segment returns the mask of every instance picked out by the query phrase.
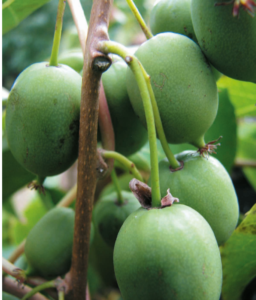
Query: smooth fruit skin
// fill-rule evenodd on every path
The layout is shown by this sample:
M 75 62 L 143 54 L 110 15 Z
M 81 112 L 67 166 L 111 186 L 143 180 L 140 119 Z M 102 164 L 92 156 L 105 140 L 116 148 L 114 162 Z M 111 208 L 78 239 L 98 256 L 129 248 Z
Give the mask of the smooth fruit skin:
M 60 54 L 58 58 L 58 63 L 66 65 L 70 67 L 77 72 L 80 73 L 83 68 L 83 61 L 84 63 L 83 55 L 82 51 L 79 49 L 73 49 L 68 51 L 67 51 Z
M 152 209 L 148 210 L 141 208 L 132 214 L 127 218 L 120 231 L 117 238 L 114 250 L 114 267 L 117 280 L 122 296 L 124 300 L 179 300 L 219 300 L 221 290 L 222 274 L 220 255 L 216 240 L 210 227 L 201 215 L 192 209 L 182 204 L 178 204 L 164 209 Z
M 6 114 L 6 133 L 10 149 L 15 158 L 24 168 L 33 173 L 42 176 L 52 176 L 61 173 L 70 167 L 76 159 L 78 154 L 78 140 L 80 109 L 81 87 L 81 76 L 76 72 L 67 66 L 61 65 L 57 67 L 49 67 L 46 62 L 33 64 L 22 72 L 16 80 L 9 96 Z
M 106 244 L 113 248 L 119 231 L 122 225 L 126 219 L 131 213 L 140 208 L 140 204 L 133 194 L 130 192 L 122 191 L 122 195 L 124 200 L 124 204 L 120 205 L 117 201 L 117 196 L 116 191 L 102 198 L 97 204 L 94 209 L 93 216 L 94 223 Z
M 233 184 L 229 175 L 221 163 L 215 158 L 211 156 L 207 158 L 200 156 L 195 151 L 185 151 L 175 156 L 178 160 L 184 162 L 184 166 L 181 170 L 173 172 L 169 169 L 169 164 L 166 160 L 162 160 L 159 165 L 161 197 L 165 196 L 169 187 L 173 196 L 179 198 L 180 203 L 191 207 L 200 213 L 209 223 L 215 235 L 219 245 L 223 244 L 230 236 L 236 227 L 239 215 L 239 210 L 237 197 Z
M 150 27 L 154 35 L 164 32 L 173 32 L 182 34 L 187 36 L 191 39 L 197 42 L 192 23 L 191 14 L 191 0 L 182 0 L 184 1 L 176 0 L 161 0 L 155 4 L 152 9 L 150 15 Z
M 141 45 L 135 54 L 138 58 L 150 76 L 152 85 L 162 121 L 165 134 L 168 142 L 173 144 L 189 142 L 201 148 L 203 136 L 213 122 L 217 113 L 218 99 L 216 83 L 211 69 L 204 56 L 197 44 L 190 39 L 182 35 L 173 33 L 161 33 L 152 38 Z M 146 124 L 144 110 L 138 87 L 132 72 L 128 68 L 127 73 L 127 89 L 133 107 L 136 113 L 145 126 Z
M 127 156 L 132 154 L 136 152 L 146 143 L 148 139 L 146 130 L 135 113 L 131 105 L 126 86 L 126 75 L 127 65 L 123 62 L 120 61 L 115 63 L 104 73 L 103 72 L 102 80 L 107 101 L 111 117 L 115 135 L 115 147 L 116 151 L 123 154 Z
M 69 208 L 58 207 L 51 210 L 35 225 L 28 235 L 25 246 L 25 255 L 31 267 L 36 270 L 36 274 L 48 278 L 64 275 L 70 269 L 71 262 L 74 227 L 74 222 L 75 214 L 73 210 Z
M 233 17 L 232 13 L 233 5 L 227 5 L 215 6 L 216 3 L 222 3 L 229 2 L 229 0 L 209 0 L 205 1 L 199 0 L 192 0 L 191 9 L 192 20 L 195 33 L 200 46 L 205 55 L 216 69 L 229 77 L 240 80 L 247 81 L 256 82 L 256 57 L 255 53 L 256 45 L 256 18 L 251 17 L 249 14 L 242 9 L 240 9 L 238 18 Z
M 164 32 L 171 32 L 178 33 L 184 35 L 188 37 L 198 44 L 198 43 L 193 27 L 191 15 L 191 0 L 185 0 L 181 1 L 177 0 L 161 0 L 154 5 L 150 14 L 150 25 L 153 35 Z M 212 71 L 216 81 L 223 75 L 212 66 Z

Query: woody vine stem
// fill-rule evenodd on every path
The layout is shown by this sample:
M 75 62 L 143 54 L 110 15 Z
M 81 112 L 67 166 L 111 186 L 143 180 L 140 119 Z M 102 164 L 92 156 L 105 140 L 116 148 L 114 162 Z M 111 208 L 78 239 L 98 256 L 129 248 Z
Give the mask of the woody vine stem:
M 78 172 L 75 225 L 71 272 L 70 271 L 71 281 L 71 292 L 74 300 L 84 300 L 86 292 L 87 272 L 89 251 L 90 231 L 90 227 L 93 203 L 97 179 L 96 164 L 97 166 L 97 128 L 98 120 L 99 98 L 100 81 L 102 73 L 110 66 L 110 61 L 107 55 L 97 51 L 99 42 L 109 40 L 108 35 L 108 30 L 109 18 L 112 0 L 94 0 L 91 12 L 88 34 L 85 50 L 84 61 L 82 86 L 80 118 L 79 141 Z

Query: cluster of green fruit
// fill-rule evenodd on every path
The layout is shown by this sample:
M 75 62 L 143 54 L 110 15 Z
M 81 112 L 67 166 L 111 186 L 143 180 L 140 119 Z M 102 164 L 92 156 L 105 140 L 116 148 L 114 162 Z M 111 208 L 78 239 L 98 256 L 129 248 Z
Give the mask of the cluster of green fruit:
M 175 156 L 183 167 L 174 171 L 167 159 L 159 163 L 161 196 L 164 197 L 169 187 L 174 196 L 179 198 L 179 204 L 175 204 L 170 207 L 142 207 L 127 218 L 118 234 L 114 248 L 114 263 L 116 279 L 124 299 L 219 299 L 221 290 L 222 272 L 220 256 L 218 247 L 227 241 L 237 224 L 239 211 L 237 197 L 230 176 L 218 160 L 212 157 L 206 158 L 195 152 L 186 151 Z M 217 113 L 218 99 L 216 81 L 220 75 L 218 71 L 235 79 L 255 82 L 256 69 L 255 54 L 256 37 L 255 20 L 243 12 L 238 20 L 233 18 L 232 9 L 227 6 L 215 7 L 214 1 L 195 1 L 184 3 L 180 1 L 164 1 L 159 2 L 153 9 L 151 17 L 151 26 L 156 36 L 142 44 L 135 53 L 150 77 L 168 143 L 190 143 L 200 148 L 205 148 L 204 135 L 212 124 Z M 146 128 L 146 119 L 142 99 L 133 73 L 127 69 L 127 89 L 134 110 Z M 103 239 L 107 240 L 101 226 L 108 221 L 109 215 L 105 208 L 106 217 L 98 212 L 100 204 L 95 209 L 96 225 L 98 213 L 100 221 L 98 227 Z M 246 48 L 233 54 L 232 50 L 237 49 L 237 40 L 242 41 Z M 184 34 L 199 41 L 199 46 Z M 159 31 L 153 29 L 163 26 Z M 181 28 L 170 27 L 174 24 Z M 174 13 L 171 19 L 170 9 Z M 206 19 L 212 26 L 206 25 Z M 190 11 L 192 6 L 192 18 Z M 112 233 L 112 237 L 117 235 Z
M 196 152 L 185 152 L 175 155 L 182 167 L 174 170 L 166 159 L 159 163 L 161 197 L 164 198 L 169 187 L 174 196 L 179 198 L 179 203 L 158 208 L 142 208 L 132 193 L 122 191 L 123 203 L 118 203 L 115 192 L 101 199 L 94 209 L 93 218 L 96 233 L 114 252 L 115 275 L 124 300 L 149 299 L 200 299 L 215 300 L 219 299 L 222 277 L 221 261 L 218 246 L 225 242 L 236 227 L 239 211 L 236 194 L 229 175 L 217 159 L 203 156 Z M 220 72 L 236 79 L 256 82 L 255 50 L 256 42 L 256 20 L 241 12 L 240 19 L 234 19 L 229 6 L 214 7 L 214 0 L 171 1 L 161 0 L 152 10 L 151 27 L 156 36 L 141 45 L 135 53 L 150 77 L 167 141 L 172 144 L 189 143 L 201 149 L 206 147 L 204 136 L 216 117 L 218 105 L 218 93 L 216 83 Z M 6 130 L 9 146 L 14 156 L 23 167 L 40 177 L 56 175 L 66 170 L 77 159 L 81 84 L 82 55 L 72 52 L 73 61 L 64 56 L 58 60 L 70 65 L 50 66 L 46 63 L 33 64 L 19 75 L 9 95 L 6 117 Z M 147 141 L 146 119 L 140 93 L 134 75 L 124 62 L 116 61 L 102 77 L 103 84 L 115 133 L 116 150 L 126 156 L 137 152 Z M 74 211 L 66 208 L 55 208 L 45 215 L 32 230 L 27 239 L 25 251 L 30 267 L 29 272 L 49 278 L 63 275 L 70 269 L 74 224 Z M 242 48 L 237 51 L 237 40 Z M 151 177 L 147 183 L 151 185 Z

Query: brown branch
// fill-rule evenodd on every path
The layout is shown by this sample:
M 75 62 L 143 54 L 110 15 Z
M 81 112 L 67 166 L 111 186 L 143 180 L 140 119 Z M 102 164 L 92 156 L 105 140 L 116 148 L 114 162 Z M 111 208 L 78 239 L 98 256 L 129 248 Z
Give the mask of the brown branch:
M 91 218 L 94 196 L 96 187 L 97 177 L 96 167 L 97 163 L 97 133 L 98 121 L 99 99 L 99 92 L 101 75 L 110 65 L 110 58 L 97 50 L 98 42 L 108 40 L 108 35 L 107 31 L 109 19 L 109 14 L 112 0 L 94 0 L 91 13 L 87 40 L 86 45 L 83 72 L 80 119 L 79 142 L 78 172 L 77 191 L 75 225 L 71 272 L 70 271 L 71 278 L 72 298 L 78 300 L 84 300 L 86 294 L 87 272 L 89 251 L 90 231 Z
M 106 97 L 103 85 L 101 80 L 100 88 L 99 101 L 99 125 L 101 136 L 101 138 L 102 148 L 108 150 L 114 151 L 115 149 L 115 136 L 112 122 Z M 109 159 L 106 161 L 108 165 L 108 173 L 109 175 L 114 165 L 114 161 L 113 159 Z
M 2 283 L 3 287 L 3 291 L 7 293 L 15 296 L 19 298 L 21 298 L 26 295 L 26 294 L 32 290 L 31 288 L 25 285 L 20 285 L 14 280 L 8 277 L 3 277 Z M 30 300 L 48 300 L 48 298 L 47 298 L 41 294 L 38 293 L 31 297 L 30 296 Z

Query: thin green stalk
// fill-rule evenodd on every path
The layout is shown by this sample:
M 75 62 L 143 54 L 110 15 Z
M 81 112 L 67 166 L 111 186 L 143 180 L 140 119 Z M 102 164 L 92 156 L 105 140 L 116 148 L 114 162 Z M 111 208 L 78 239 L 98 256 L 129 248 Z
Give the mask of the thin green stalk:
M 151 168 L 152 190 L 152 207 L 161 207 L 161 198 L 159 178 L 159 172 L 157 151 L 156 132 L 154 117 L 150 96 L 145 78 L 144 77 L 139 60 L 134 56 L 129 54 L 129 53 L 125 47 L 115 42 L 110 41 L 106 41 L 101 43 L 99 49 L 104 53 L 113 53 L 118 55 L 122 57 L 129 66 L 133 72 L 137 82 L 140 92 L 143 103 L 145 113 L 148 132 L 150 151 Z
M 151 84 L 150 77 L 142 66 L 142 70 L 146 81 L 150 96 L 153 110 L 154 114 L 155 122 L 157 133 L 163 149 L 165 153 L 171 167 L 173 169 L 180 167 L 180 163 L 176 159 L 171 150 L 166 139 L 159 111 L 156 101 L 152 86 Z
M 21 299 L 21 300 L 25 300 L 28 299 L 37 293 L 43 290 L 50 288 L 54 288 L 55 286 L 55 281 L 53 280 L 54 281 L 49 281 L 42 284 L 34 288 Z
M 52 200 L 52 199 L 48 191 L 47 192 L 45 189 L 44 194 L 39 191 L 38 194 L 39 197 L 45 207 L 47 211 L 51 210 L 55 206 L 53 201 Z
M 150 30 L 147 26 L 143 18 L 137 8 L 133 0 L 126 0 L 130 8 L 138 22 L 147 39 L 149 39 L 153 37 L 153 35 Z
M 120 153 L 114 151 L 102 150 L 101 153 L 103 157 L 107 159 L 110 158 L 117 160 L 120 164 L 124 165 L 134 176 L 137 179 L 143 182 L 143 180 L 142 176 L 136 167 L 134 163 Z
M 111 172 L 111 178 L 114 185 L 115 189 L 117 193 L 117 200 L 118 204 L 122 205 L 123 203 L 124 205 L 124 200 L 122 195 L 121 188 L 119 183 L 118 178 L 116 174 L 115 168 L 113 168 Z
M 58 55 L 62 29 L 63 18 L 66 2 L 65 0 L 59 0 L 57 16 L 56 21 L 54 38 L 53 43 L 52 51 L 50 60 L 49 65 L 52 66 L 57 66 Z
M 62 290 L 58 292 L 58 300 L 64 300 L 65 298 L 64 299 L 65 294 L 63 290 Z

